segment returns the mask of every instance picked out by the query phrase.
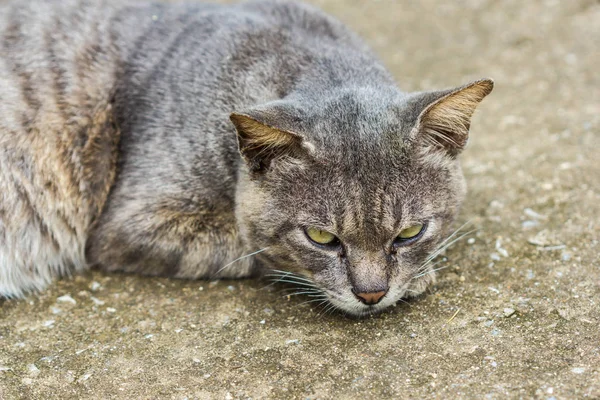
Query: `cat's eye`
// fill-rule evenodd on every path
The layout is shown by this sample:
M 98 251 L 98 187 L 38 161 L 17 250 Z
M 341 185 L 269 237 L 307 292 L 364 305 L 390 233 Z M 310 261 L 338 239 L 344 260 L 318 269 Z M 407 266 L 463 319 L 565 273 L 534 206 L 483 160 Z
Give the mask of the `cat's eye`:
M 420 238 L 423 234 L 426 228 L 426 224 L 416 224 L 402 230 L 396 238 L 393 245 L 399 246 L 411 243 L 415 241 Z
M 337 246 L 339 243 L 339 239 L 333 234 L 327 231 L 312 227 L 310 227 L 305 229 L 305 233 L 308 238 L 315 243 L 320 245 L 327 246 Z

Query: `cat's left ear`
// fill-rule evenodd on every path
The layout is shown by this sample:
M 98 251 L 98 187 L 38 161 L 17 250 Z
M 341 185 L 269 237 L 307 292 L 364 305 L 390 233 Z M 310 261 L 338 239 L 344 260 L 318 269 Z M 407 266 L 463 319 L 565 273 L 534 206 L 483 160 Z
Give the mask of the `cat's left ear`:
M 480 102 L 492 91 L 494 84 L 491 79 L 482 79 L 457 88 L 438 92 L 421 93 L 421 102 L 427 102 L 425 107 L 419 114 L 411 136 L 419 141 L 430 149 L 444 150 L 452 157 L 457 156 L 467 144 L 472 114 Z
M 239 150 L 243 158 L 246 162 L 251 172 L 258 173 L 266 171 L 275 159 L 285 157 L 297 158 L 310 152 L 313 147 L 298 130 L 302 123 L 300 111 L 288 105 L 283 101 L 277 101 L 240 112 L 234 112 L 229 116 L 237 130 L 237 135 Z

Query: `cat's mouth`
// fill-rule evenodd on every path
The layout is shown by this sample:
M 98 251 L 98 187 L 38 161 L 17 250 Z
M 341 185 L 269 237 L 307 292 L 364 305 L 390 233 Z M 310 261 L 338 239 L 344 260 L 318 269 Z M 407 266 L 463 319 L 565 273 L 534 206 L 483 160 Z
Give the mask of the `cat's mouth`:
M 386 294 L 382 300 L 376 304 L 365 304 L 359 301 L 350 293 L 350 296 L 346 295 L 342 296 L 334 294 L 329 298 L 329 303 L 332 310 L 336 310 L 343 314 L 355 317 L 364 317 L 378 314 L 396 303 L 400 298 L 394 300 L 395 296 L 387 296 L 391 293 Z
M 285 283 L 295 286 L 288 295 L 301 295 L 309 299 L 302 303 L 309 303 L 320 309 L 320 313 L 325 314 L 337 312 L 347 316 L 360 318 L 378 314 L 399 302 L 405 297 L 414 297 L 422 293 L 431 282 L 431 278 L 426 277 L 416 280 L 411 280 L 401 285 L 394 285 L 375 303 L 369 304 L 359 299 L 350 287 L 335 290 L 323 288 L 310 278 L 286 271 L 273 270 L 266 276 L 276 283 Z
M 380 301 L 375 304 L 366 304 L 357 300 L 353 293 L 348 289 L 348 294 L 340 294 L 332 292 L 330 296 L 329 301 L 333 308 L 346 315 L 360 318 L 378 314 L 387 309 L 393 306 L 406 297 L 414 296 L 414 294 L 418 290 L 424 291 L 428 284 L 426 283 L 418 285 L 418 289 L 416 289 L 413 282 L 408 282 L 403 285 L 399 285 L 390 288 L 388 292 L 382 297 Z

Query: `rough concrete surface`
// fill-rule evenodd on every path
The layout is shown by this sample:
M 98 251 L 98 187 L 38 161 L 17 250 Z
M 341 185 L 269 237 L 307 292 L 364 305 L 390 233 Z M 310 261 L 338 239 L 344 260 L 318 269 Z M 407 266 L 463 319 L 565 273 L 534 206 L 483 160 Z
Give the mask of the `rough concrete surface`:
M 469 221 L 479 231 L 447 251 L 437 285 L 426 296 L 400 304 L 380 316 L 359 320 L 322 312 L 305 298 L 286 298 L 281 287 L 257 281 L 197 282 L 92 273 L 58 282 L 41 295 L 0 303 L 0 398 L 198 398 L 233 399 L 237 398 L 318 399 L 369 398 L 600 398 L 600 51 L 600 1 L 544 1 L 358 1 L 324 0 L 315 2 L 364 35 L 407 91 L 455 86 L 480 77 L 494 77 L 497 89 L 482 104 L 473 123 L 471 142 L 462 159 L 470 190 L 459 223 Z

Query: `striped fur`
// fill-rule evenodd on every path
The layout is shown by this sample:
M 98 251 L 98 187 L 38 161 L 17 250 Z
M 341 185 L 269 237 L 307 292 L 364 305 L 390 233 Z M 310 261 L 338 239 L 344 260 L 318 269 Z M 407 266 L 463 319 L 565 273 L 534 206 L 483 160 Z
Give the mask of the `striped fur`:
M 114 0 L 16 0 L 0 7 L 0 296 L 12 297 L 43 289 L 52 279 L 94 266 L 105 270 L 190 278 L 245 277 L 267 267 L 303 276 L 334 306 L 357 316 L 381 310 L 404 296 L 420 294 L 433 279 L 429 257 L 440 248 L 465 194 L 465 183 L 456 157 L 467 141 L 470 117 L 478 103 L 492 90 L 488 79 L 455 89 L 409 94 L 401 92 L 383 66 L 358 37 L 337 21 L 310 6 L 287 1 L 265 0 L 235 5 L 126 3 Z M 303 230 L 310 226 L 333 232 L 343 244 L 336 252 L 317 247 L 308 240 Z M 419 242 L 398 250 L 391 245 L 402 228 L 425 221 L 428 228 Z M 373 292 L 389 285 L 389 292 L 377 307 L 361 304 L 351 291 Z

